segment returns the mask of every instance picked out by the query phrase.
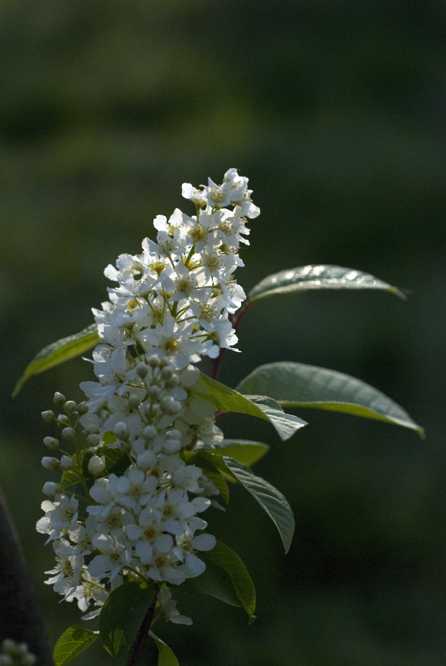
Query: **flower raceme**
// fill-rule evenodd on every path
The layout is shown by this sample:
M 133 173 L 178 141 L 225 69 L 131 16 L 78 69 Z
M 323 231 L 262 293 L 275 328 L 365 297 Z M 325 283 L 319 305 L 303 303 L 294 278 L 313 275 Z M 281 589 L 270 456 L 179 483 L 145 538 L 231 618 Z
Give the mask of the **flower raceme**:
M 41 462 L 46 469 L 63 471 L 60 483 L 48 481 L 42 491 L 50 498 L 41 503 L 45 515 L 37 523 L 37 531 L 47 535 L 56 553 L 56 566 L 47 582 L 68 601 L 75 599 L 86 620 L 99 614 L 110 592 L 127 580 L 154 581 L 162 614 L 173 622 L 188 624 L 190 620 L 179 614 L 168 587 L 202 574 L 206 567 L 199 554 L 212 549 L 217 540 L 205 531 L 207 523 L 201 516 L 219 492 L 200 467 L 188 463 L 185 452 L 213 446 L 223 438 L 214 421 L 214 406 L 196 391 L 199 374 L 196 365 L 204 355 L 216 360 L 224 347 L 236 351 L 237 338 L 230 319 L 246 297 L 234 278 L 235 269 L 244 264 L 239 256 L 240 243 L 248 244 L 246 218 L 256 218 L 261 211 L 251 202 L 248 179 L 229 168 L 220 186 L 209 179 L 208 185 L 197 188 L 186 182 L 182 187 L 183 196 L 195 205 L 195 215 L 188 216 L 177 208 L 169 219 L 159 214 L 155 219 L 156 241 L 144 238 L 141 255 L 123 254 L 103 272 L 115 285 L 108 288 L 109 300 L 93 311 L 101 342 L 93 352 L 92 364 L 97 380 L 80 383 L 87 399 L 79 405 L 56 392 L 54 401 L 63 411 L 57 417 L 51 409 L 41 414 L 46 422 L 55 422 L 61 432 L 62 443 L 55 437 L 45 437 L 44 443 L 52 454 L 60 452 L 62 457 L 45 456 Z

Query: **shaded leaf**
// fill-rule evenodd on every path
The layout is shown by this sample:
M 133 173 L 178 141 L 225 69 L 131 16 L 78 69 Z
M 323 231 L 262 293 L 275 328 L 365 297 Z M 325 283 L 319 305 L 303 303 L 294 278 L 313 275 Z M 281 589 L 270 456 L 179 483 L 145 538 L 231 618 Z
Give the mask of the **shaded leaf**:
M 78 333 L 64 338 L 45 347 L 37 354 L 27 366 L 23 374 L 15 385 L 12 395 L 13 398 L 17 395 L 27 380 L 32 376 L 38 374 L 69 360 L 87 351 L 99 343 L 100 339 L 97 332 L 97 324 L 92 324 Z
M 292 293 L 318 289 L 376 289 L 386 291 L 405 299 L 407 298 L 399 289 L 384 282 L 367 273 L 353 269 L 330 265 L 307 265 L 307 266 L 284 270 L 266 277 L 249 292 L 248 298 L 252 303 L 274 295 Z
M 281 537 L 286 553 L 291 545 L 295 524 L 293 513 L 288 502 L 281 492 L 264 479 L 253 474 L 250 469 L 233 459 L 228 457 L 223 457 L 227 466 L 245 488 L 256 500 L 270 517 L 277 528 Z
M 226 412 L 232 412 L 245 414 L 261 418 L 270 422 L 278 433 L 282 440 L 287 440 L 299 429 L 304 426 L 306 422 L 293 415 L 285 414 L 282 409 L 278 404 L 278 410 L 264 404 L 258 399 L 254 402 L 245 396 L 201 373 L 199 384 L 197 384 L 197 391 L 200 396 L 200 390 L 205 394 L 201 396 L 211 400 L 216 410 Z
M 220 567 L 227 573 L 231 580 L 237 597 L 241 605 L 248 615 L 252 622 L 255 618 L 254 614 L 256 602 L 256 597 L 255 588 L 251 578 L 241 558 L 231 549 L 220 541 L 218 541 L 212 550 L 208 552 L 208 556 Z
M 139 584 L 133 581 L 124 584 L 115 589 L 110 595 L 102 608 L 100 616 L 100 635 L 103 646 L 114 657 L 125 650 L 130 648 L 154 596 L 153 587 L 141 588 Z
M 201 552 L 199 556 L 206 564 L 206 569 L 200 576 L 188 579 L 178 588 L 178 593 L 189 595 L 190 594 L 204 594 L 218 599 L 232 606 L 240 607 L 241 604 L 236 594 L 234 586 L 230 577 L 227 573 L 210 558 L 209 553 Z
M 395 424 L 412 429 L 424 436 L 423 428 L 416 424 L 404 409 L 381 392 L 362 381 L 340 372 L 299 363 L 284 362 L 261 365 L 247 376 L 237 387 L 242 393 L 267 392 L 285 407 L 310 407 L 342 412 Z
M 173 652 L 165 642 L 158 637 L 151 631 L 149 631 L 149 635 L 154 639 L 157 645 L 158 651 L 158 666 L 179 666 L 179 662 Z
M 56 666 L 63 666 L 87 649 L 91 644 L 95 642 L 99 635 L 90 630 L 75 625 L 67 629 L 58 640 L 55 647 L 53 657 Z

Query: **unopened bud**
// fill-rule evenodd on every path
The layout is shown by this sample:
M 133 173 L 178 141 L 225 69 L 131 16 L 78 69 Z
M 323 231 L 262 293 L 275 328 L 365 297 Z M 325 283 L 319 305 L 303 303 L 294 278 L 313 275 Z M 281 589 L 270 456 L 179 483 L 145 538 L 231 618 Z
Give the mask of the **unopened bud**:
M 178 386 L 180 382 L 179 376 L 178 375 L 174 373 L 170 378 L 166 380 L 165 384 L 167 388 L 174 388 Z
M 75 437 L 75 430 L 71 427 L 66 427 L 62 430 L 62 434 L 61 432 L 63 438 L 68 440 L 70 439 L 74 439 Z
M 36 655 L 30 652 L 29 652 L 21 657 L 21 666 L 32 666 L 36 663 L 37 659 Z
M 168 455 L 172 455 L 177 453 L 181 450 L 182 446 L 181 441 L 178 439 L 166 439 L 163 447 L 166 454 Z
M 9 654 L 4 653 L 0 655 L 0 666 L 13 666 L 14 662 L 14 661 L 13 657 Z
M 145 378 L 148 372 L 148 366 L 143 363 L 139 363 L 136 368 L 136 371 L 139 376 L 143 379 Z
M 156 385 L 151 385 L 153 386 L 148 386 L 147 390 L 147 394 L 149 398 L 154 399 L 158 398 L 161 392 L 161 388 L 160 387 Z
M 170 361 L 168 358 L 164 357 L 160 359 L 160 366 L 161 368 L 165 368 L 165 367 L 170 365 Z
M 132 445 L 130 441 L 120 441 L 119 444 L 119 449 L 124 453 L 129 454 L 132 449 Z
M 13 639 L 7 638 L 5 638 L 2 642 L 1 646 L 1 650 L 4 652 L 11 654 L 15 654 L 16 650 L 16 643 Z
M 43 457 L 41 461 L 42 466 L 46 469 L 50 471 L 55 471 L 60 469 L 60 463 L 58 459 L 53 457 Z
M 151 425 L 147 425 L 144 429 L 142 433 L 143 437 L 148 440 L 151 440 L 155 438 L 157 434 L 157 431 L 155 427 Z
M 42 492 L 46 495 L 50 497 L 54 496 L 56 493 L 60 492 L 60 486 L 58 483 L 52 482 L 46 482 L 42 488 Z
M 181 404 L 170 396 L 167 396 L 161 400 L 161 407 L 164 413 L 171 415 L 177 414 L 181 408 Z
M 143 471 L 147 471 L 148 469 L 152 469 L 155 465 L 157 461 L 157 455 L 152 450 L 148 450 L 143 453 L 138 455 L 136 463 L 138 468 Z
M 148 359 L 148 363 L 150 366 L 150 367 L 154 369 L 159 367 L 160 365 L 160 360 L 158 356 L 157 355 L 153 355 Z
M 56 419 L 54 412 L 51 410 L 46 410 L 41 413 L 42 419 L 47 423 L 55 421 L 55 417 Z
M 79 415 L 83 415 L 87 413 L 88 413 L 89 409 L 86 403 L 84 401 L 78 404 L 78 411 Z
M 64 408 L 67 413 L 71 413 L 75 411 L 78 407 L 77 403 L 75 401 L 71 400 L 70 400 L 65 403 Z
M 60 445 L 59 441 L 55 438 L 51 437 L 47 436 L 49 437 L 45 437 L 43 441 L 45 446 L 50 450 L 54 451 L 59 449 Z
M 70 456 L 64 455 L 63 454 L 60 461 L 60 465 L 62 469 L 67 470 L 72 469 L 74 465 L 74 461 L 73 460 Z
M 135 394 L 131 394 L 129 397 L 128 402 L 130 408 L 132 409 L 136 409 L 140 405 L 141 401 L 139 397 Z
M 54 395 L 53 400 L 56 405 L 61 406 L 61 407 L 65 405 L 66 401 L 66 399 L 64 395 L 59 392 L 56 392 Z
M 129 432 L 127 426 L 124 422 L 117 422 L 114 427 L 114 431 L 118 438 L 125 441 L 128 440 L 129 436 Z
M 105 466 L 105 456 L 92 456 L 88 463 L 88 469 L 93 476 L 99 476 L 103 473 Z
M 56 420 L 57 425 L 61 428 L 65 428 L 63 427 L 69 426 L 69 421 L 68 417 L 64 414 L 59 414 Z
M 174 373 L 173 369 L 170 367 L 167 366 L 162 369 L 161 374 L 162 379 L 167 380 L 165 379 L 170 379 L 171 377 Z
M 100 443 L 101 439 L 99 435 L 97 434 L 90 434 L 87 438 L 87 442 L 89 445 L 90 446 L 96 446 Z

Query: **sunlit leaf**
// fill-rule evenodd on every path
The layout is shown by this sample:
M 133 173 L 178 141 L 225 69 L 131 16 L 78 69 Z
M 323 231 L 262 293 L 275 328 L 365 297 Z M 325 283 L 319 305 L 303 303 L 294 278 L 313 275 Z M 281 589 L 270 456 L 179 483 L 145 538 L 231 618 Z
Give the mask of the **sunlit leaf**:
M 287 362 L 278 362 L 259 366 L 238 385 L 238 390 L 243 393 L 266 393 L 274 398 L 285 407 L 310 407 L 347 413 L 363 417 L 375 419 L 403 426 L 414 430 L 423 436 L 424 430 L 412 420 L 405 410 L 381 392 L 362 381 L 345 374 L 335 371 L 299 363 Z
M 291 544 L 294 531 L 295 523 L 293 514 L 288 502 L 281 492 L 264 479 L 253 474 L 250 469 L 233 459 L 228 457 L 223 457 L 227 466 L 245 488 L 256 500 L 262 507 L 272 520 L 279 532 L 286 552 L 288 552 Z
M 299 429 L 304 426 L 306 422 L 293 415 L 285 414 L 280 406 L 276 409 L 266 404 L 262 403 L 261 398 L 253 401 L 240 393 L 209 377 L 201 372 L 201 376 L 196 388 L 198 393 L 202 392 L 204 397 L 211 400 L 216 410 L 224 412 L 232 412 L 245 414 L 261 418 L 270 422 L 278 433 L 282 440 L 287 440 Z M 265 402 L 269 399 L 265 398 Z
M 208 552 L 208 556 L 220 567 L 227 573 L 231 580 L 237 597 L 241 605 L 248 615 L 252 622 L 255 618 L 254 614 L 256 602 L 256 597 L 255 588 L 251 578 L 241 558 L 231 549 L 220 541 L 218 541 L 212 550 Z
M 112 592 L 103 606 L 100 616 L 100 635 L 103 646 L 114 657 L 131 647 L 142 622 L 154 597 L 154 588 L 141 588 L 139 584 L 133 581 L 121 585 Z
M 54 649 L 53 655 L 55 666 L 63 666 L 87 649 L 91 644 L 95 642 L 99 635 L 90 630 L 75 625 L 67 629 L 58 640 Z
M 309 290 L 324 289 L 371 289 L 387 291 L 405 299 L 406 297 L 399 289 L 386 283 L 367 273 L 353 269 L 330 265 L 307 265 L 307 266 L 284 270 L 266 277 L 249 292 L 248 298 L 252 303 L 274 295 L 300 292 Z
M 12 395 L 13 398 L 17 395 L 27 380 L 34 375 L 38 374 L 69 360 L 87 351 L 91 348 L 98 344 L 99 340 L 97 329 L 97 324 L 92 324 L 78 333 L 64 338 L 47 346 L 40 351 L 27 366 L 23 374 L 15 385 Z
M 263 443 L 246 440 L 242 440 L 224 439 L 222 442 L 214 443 L 214 452 L 220 455 L 228 456 L 249 467 L 262 458 L 269 451 L 269 446 Z

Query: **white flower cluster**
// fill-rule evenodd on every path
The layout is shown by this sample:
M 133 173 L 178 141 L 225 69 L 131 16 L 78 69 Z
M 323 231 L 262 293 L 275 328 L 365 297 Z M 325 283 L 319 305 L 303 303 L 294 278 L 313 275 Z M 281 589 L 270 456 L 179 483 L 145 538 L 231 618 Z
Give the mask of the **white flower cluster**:
M 6 637 L 2 642 L 0 648 L 0 666 L 33 666 L 38 658 L 29 650 L 28 644 L 24 642 L 18 643 L 12 639 Z
M 246 217 L 255 218 L 261 211 L 251 202 L 247 179 L 231 169 L 226 172 L 221 186 L 210 181 L 199 190 L 183 183 L 183 196 L 195 203 L 196 215 L 190 217 L 176 209 L 169 220 L 160 214 L 154 221 L 158 241 L 143 240 L 141 255 L 119 255 L 116 267 L 108 265 L 104 275 L 116 282 L 101 310 L 93 310 L 101 342 L 94 351 L 92 363 L 97 380 L 80 384 L 88 400 L 78 405 L 57 392 L 54 400 L 65 412 L 57 416 L 50 410 L 41 414 L 46 422 L 56 421 L 65 442 L 73 444 L 74 454 L 65 452 L 57 438 L 47 437 L 43 440 L 49 450 L 63 452 L 61 458 L 45 457 L 41 463 L 49 470 L 63 469 L 62 483 L 46 482 L 43 491 L 49 498 L 41 504 L 46 515 L 37 522 L 37 530 L 48 535 L 56 553 L 57 565 L 46 582 L 70 602 L 75 598 L 82 611 L 95 607 L 85 618 L 97 616 L 110 591 L 129 578 L 155 581 L 161 612 L 175 623 L 190 623 L 177 611 L 166 584 L 177 585 L 204 572 L 205 564 L 195 553 L 213 549 L 216 537 L 202 532 L 208 525 L 199 515 L 212 504 L 209 497 L 219 492 L 198 467 L 187 463 L 183 452 L 210 445 L 223 436 L 214 424 L 212 403 L 194 392 L 200 375 L 195 365 L 204 354 L 215 360 L 224 348 L 234 349 L 237 339 L 230 318 L 246 297 L 232 275 L 237 267 L 244 265 L 238 255 L 240 243 L 247 243 Z M 78 480 L 84 491 L 77 496 L 63 491 Z M 81 425 L 87 444 L 82 448 L 76 438 L 76 425 Z

